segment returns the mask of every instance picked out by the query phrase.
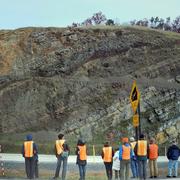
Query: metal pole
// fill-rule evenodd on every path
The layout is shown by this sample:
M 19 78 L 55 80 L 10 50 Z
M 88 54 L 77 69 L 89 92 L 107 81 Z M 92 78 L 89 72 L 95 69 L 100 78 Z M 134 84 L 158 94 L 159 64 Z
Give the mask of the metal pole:
M 140 140 L 139 139 L 138 136 L 139 138 L 138 133 L 138 127 L 135 127 L 135 133 L 136 141 Z
M 141 113 L 140 112 L 140 100 L 139 102 L 137 112 L 139 116 L 139 137 L 141 134 L 141 124 L 140 117 Z

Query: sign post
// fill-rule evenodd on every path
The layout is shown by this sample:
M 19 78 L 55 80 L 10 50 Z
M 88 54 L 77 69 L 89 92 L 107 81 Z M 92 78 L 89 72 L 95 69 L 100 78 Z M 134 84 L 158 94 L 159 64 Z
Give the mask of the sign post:
M 140 118 L 140 93 L 137 87 L 136 81 L 134 81 L 133 84 L 132 89 L 130 95 L 130 100 L 134 116 L 133 114 L 133 125 L 135 128 L 136 140 L 140 139 L 139 138 L 140 133 L 141 134 Z

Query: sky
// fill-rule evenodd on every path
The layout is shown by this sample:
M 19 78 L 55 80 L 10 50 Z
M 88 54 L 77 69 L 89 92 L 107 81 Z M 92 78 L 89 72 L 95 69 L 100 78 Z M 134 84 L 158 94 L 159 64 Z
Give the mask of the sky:
M 0 29 L 13 29 L 32 26 L 39 27 L 65 27 L 72 24 L 74 22 L 82 22 L 89 17 L 90 17 L 95 13 L 100 11 L 109 19 L 113 19 L 121 23 L 121 24 L 132 20 L 137 19 L 149 18 L 153 16 L 158 16 L 164 18 L 171 16 L 171 20 L 178 16 L 180 16 L 180 0 L 0 0 Z

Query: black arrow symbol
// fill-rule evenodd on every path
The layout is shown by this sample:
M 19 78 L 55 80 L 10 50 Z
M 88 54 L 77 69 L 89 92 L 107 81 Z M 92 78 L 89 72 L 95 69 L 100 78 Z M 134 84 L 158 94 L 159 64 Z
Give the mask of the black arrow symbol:
M 131 98 L 133 102 L 134 101 L 137 100 L 137 91 L 136 86 L 133 90 Z

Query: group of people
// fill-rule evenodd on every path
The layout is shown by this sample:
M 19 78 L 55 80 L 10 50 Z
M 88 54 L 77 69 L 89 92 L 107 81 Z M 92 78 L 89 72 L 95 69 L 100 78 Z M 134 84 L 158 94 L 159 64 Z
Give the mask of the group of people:
M 117 148 L 115 152 L 108 142 L 105 143 L 102 152 L 102 158 L 103 158 L 107 176 L 108 180 L 112 180 L 113 172 L 114 169 L 115 179 L 116 180 L 128 180 L 130 179 L 130 168 L 132 172 L 132 176 L 131 178 L 137 178 L 141 180 L 145 180 L 147 177 L 147 160 L 149 160 L 149 167 L 150 177 L 148 178 L 157 178 L 158 176 L 158 168 L 157 161 L 159 152 L 158 147 L 158 146 L 155 142 L 155 138 L 151 138 L 149 142 L 144 138 L 146 137 L 142 134 L 141 133 L 139 141 L 135 141 L 134 136 L 129 139 L 126 137 L 122 138 L 122 143 L 119 148 Z M 178 159 L 180 155 L 180 150 L 175 140 L 174 141 L 173 139 L 172 144 L 168 149 L 167 154 L 168 161 L 169 159 L 168 166 L 168 172 L 167 177 L 171 178 L 172 177 L 177 177 L 178 175 Z
M 130 143 L 127 137 L 122 138 L 122 143 L 118 149 L 116 149 L 115 155 L 113 149 L 107 142 L 104 146 L 102 153 L 102 157 L 106 168 L 106 172 L 108 180 L 112 180 L 113 169 L 115 172 L 115 179 L 118 180 L 118 179 L 127 180 L 130 178 L 130 168 L 132 172 L 132 178 L 146 179 L 147 175 L 147 160 L 149 157 L 150 173 L 150 177 L 155 179 L 158 175 L 157 163 L 158 153 L 158 147 L 155 143 L 153 137 L 150 141 L 150 142 L 149 146 L 148 143 L 145 139 L 143 134 L 140 135 L 140 140 L 136 141 L 135 141 L 134 137 L 130 137 Z M 109 159 L 107 158 L 109 155 Z
M 28 135 L 26 136 L 26 140 L 24 143 L 22 147 L 22 154 L 25 159 L 25 167 L 27 178 L 30 179 L 38 178 L 39 177 L 38 168 L 38 154 L 37 145 L 33 142 L 32 137 L 32 135 Z M 53 179 L 55 179 L 59 178 L 59 176 L 61 165 L 63 166 L 62 171 L 62 180 L 65 180 L 66 178 L 67 166 L 67 162 L 70 151 L 69 147 L 64 138 L 64 134 L 59 134 L 58 136 L 58 140 L 55 141 L 55 145 L 54 149 L 57 160 L 56 170 Z M 86 169 L 87 159 L 87 150 L 85 142 L 83 140 L 79 139 L 77 143 L 76 152 L 77 157 L 77 161 L 76 162 L 79 168 L 80 180 L 85 180 Z
M 112 180 L 113 174 L 113 169 L 115 176 L 115 180 L 121 179 L 122 180 L 129 180 L 130 176 L 130 168 L 132 172 L 132 178 L 138 178 L 141 180 L 147 179 L 147 159 L 149 159 L 150 178 L 158 178 L 158 168 L 157 164 L 158 154 L 158 146 L 155 142 L 154 138 L 150 139 L 149 144 L 142 133 L 139 140 L 135 141 L 135 140 L 132 136 L 130 139 L 126 137 L 122 138 L 122 142 L 120 146 L 114 151 L 108 142 L 105 143 L 101 154 L 105 167 L 108 180 Z M 22 150 L 22 154 L 25 159 L 25 166 L 27 177 L 28 179 L 38 178 L 38 153 L 36 144 L 32 141 L 32 135 L 27 135 L 26 140 L 23 145 Z M 67 168 L 67 160 L 70 153 L 70 150 L 68 145 L 64 138 L 64 134 L 58 134 L 58 140 L 55 141 L 55 154 L 57 158 L 57 162 L 55 174 L 53 179 L 58 179 L 60 170 L 62 163 L 62 180 L 65 180 L 66 176 Z M 76 150 L 77 159 L 76 162 L 79 168 L 79 180 L 85 180 L 86 173 L 87 157 L 87 147 L 85 141 L 79 139 L 77 143 Z M 167 152 L 167 158 L 169 159 L 168 166 L 168 173 L 167 177 L 178 177 L 178 159 L 180 155 L 180 150 L 176 144 L 176 141 L 173 141 L 173 144 L 169 148 Z

